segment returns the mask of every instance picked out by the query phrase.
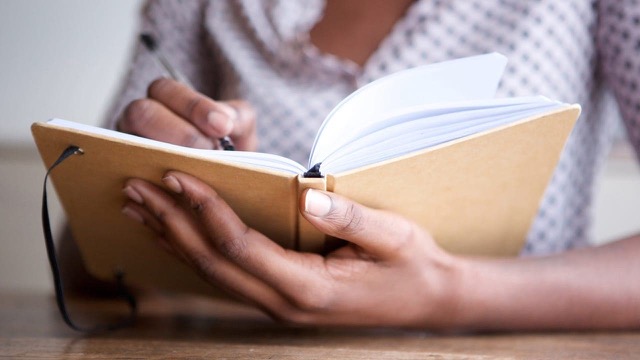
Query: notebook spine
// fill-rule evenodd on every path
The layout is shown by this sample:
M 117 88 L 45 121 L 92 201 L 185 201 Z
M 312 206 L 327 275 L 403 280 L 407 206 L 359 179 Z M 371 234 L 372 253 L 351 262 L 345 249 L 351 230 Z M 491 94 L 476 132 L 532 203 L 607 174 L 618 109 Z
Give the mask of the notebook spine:
M 295 246 L 296 250 L 307 252 L 314 252 L 318 253 L 323 251 L 325 244 L 325 234 L 321 232 L 305 219 L 301 212 L 299 210 L 298 212 L 296 244 Z M 303 175 L 299 175 L 297 183 L 298 183 L 298 198 L 299 200 L 306 189 L 327 190 L 326 180 L 322 178 L 308 178 Z

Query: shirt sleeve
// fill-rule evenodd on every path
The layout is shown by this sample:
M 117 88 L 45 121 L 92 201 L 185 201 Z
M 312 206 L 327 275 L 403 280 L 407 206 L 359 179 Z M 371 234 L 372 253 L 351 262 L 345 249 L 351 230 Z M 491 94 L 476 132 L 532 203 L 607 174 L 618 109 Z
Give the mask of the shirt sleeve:
M 205 1 L 148 0 L 142 8 L 140 29 L 141 33 L 149 33 L 154 37 L 158 44 L 159 49 L 177 71 L 181 73 L 197 90 L 210 96 L 215 96 L 215 68 L 211 49 L 206 43 L 206 31 L 204 19 Z M 106 118 L 105 127 L 114 128 L 117 121 L 128 103 L 136 99 L 146 97 L 147 88 L 152 81 L 163 76 L 169 76 L 141 43 L 137 41 L 132 60 L 121 88 L 116 97 Z
M 599 1 L 598 6 L 599 21 L 597 32 L 597 39 L 599 51 L 601 69 L 606 81 L 614 94 L 626 127 L 629 139 L 636 151 L 637 156 L 640 160 L 640 24 L 640 1 L 634 0 L 623 0 L 619 1 Z

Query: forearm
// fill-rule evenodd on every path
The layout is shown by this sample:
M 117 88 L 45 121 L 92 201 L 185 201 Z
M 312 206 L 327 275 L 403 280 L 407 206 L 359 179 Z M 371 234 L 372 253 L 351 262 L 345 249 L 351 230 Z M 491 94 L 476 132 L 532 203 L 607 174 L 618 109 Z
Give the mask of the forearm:
M 460 297 L 457 308 L 456 327 L 480 329 L 520 330 L 531 329 L 619 329 L 640 327 L 640 235 L 603 246 L 572 251 L 549 257 L 510 259 L 465 258 L 461 262 L 459 287 L 457 293 Z

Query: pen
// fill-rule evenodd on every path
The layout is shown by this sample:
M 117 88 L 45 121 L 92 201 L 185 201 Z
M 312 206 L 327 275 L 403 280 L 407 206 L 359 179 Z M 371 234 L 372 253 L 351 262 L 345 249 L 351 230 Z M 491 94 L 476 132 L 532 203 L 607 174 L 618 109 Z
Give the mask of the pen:
M 155 58 L 161 67 L 165 69 L 173 79 L 174 79 L 193 88 L 193 87 L 185 77 L 176 70 L 173 67 L 159 49 L 156 41 L 153 36 L 147 33 L 142 33 L 140 36 L 140 40 Z M 230 138 L 227 136 L 218 139 L 223 150 L 235 150 Z

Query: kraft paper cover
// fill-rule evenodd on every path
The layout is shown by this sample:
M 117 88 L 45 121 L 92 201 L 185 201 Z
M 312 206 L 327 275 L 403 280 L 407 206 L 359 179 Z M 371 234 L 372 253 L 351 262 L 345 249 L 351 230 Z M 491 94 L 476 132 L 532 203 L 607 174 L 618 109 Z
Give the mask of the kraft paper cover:
M 566 108 L 445 144 L 407 156 L 335 176 L 328 181 L 328 190 L 347 196 L 366 205 L 399 213 L 418 223 L 428 230 L 439 244 L 447 250 L 457 253 L 500 256 L 518 254 L 524 244 L 526 235 L 539 206 L 544 191 L 554 170 L 566 140 L 580 112 L 578 105 Z
M 297 195 L 296 176 L 287 176 L 230 165 L 203 158 L 189 157 L 169 151 L 154 149 L 120 140 L 106 139 L 97 135 L 88 136 L 79 132 L 61 129 L 44 123 L 32 125 L 32 132 L 46 167 L 50 166 L 65 148 L 71 144 L 81 147 L 85 155 L 74 155 L 66 160 L 52 172 L 51 177 L 86 266 L 91 273 L 100 278 L 112 280 L 115 270 L 123 270 L 128 283 L 180 290 L 193 289 L 211 291 L 211 287 L 199 279 L 195 273 L 155 244 L 152 232 L 124 216 L 120 211 L 127 199 L 121 191 L 127 178 L 142 178 L 162 186 L 161 179 L 167 170 L 177 170 L 194 175 L 214 187 L 248 225 L 257 229 L 286 247 L 292 248 L 296 240 Z

